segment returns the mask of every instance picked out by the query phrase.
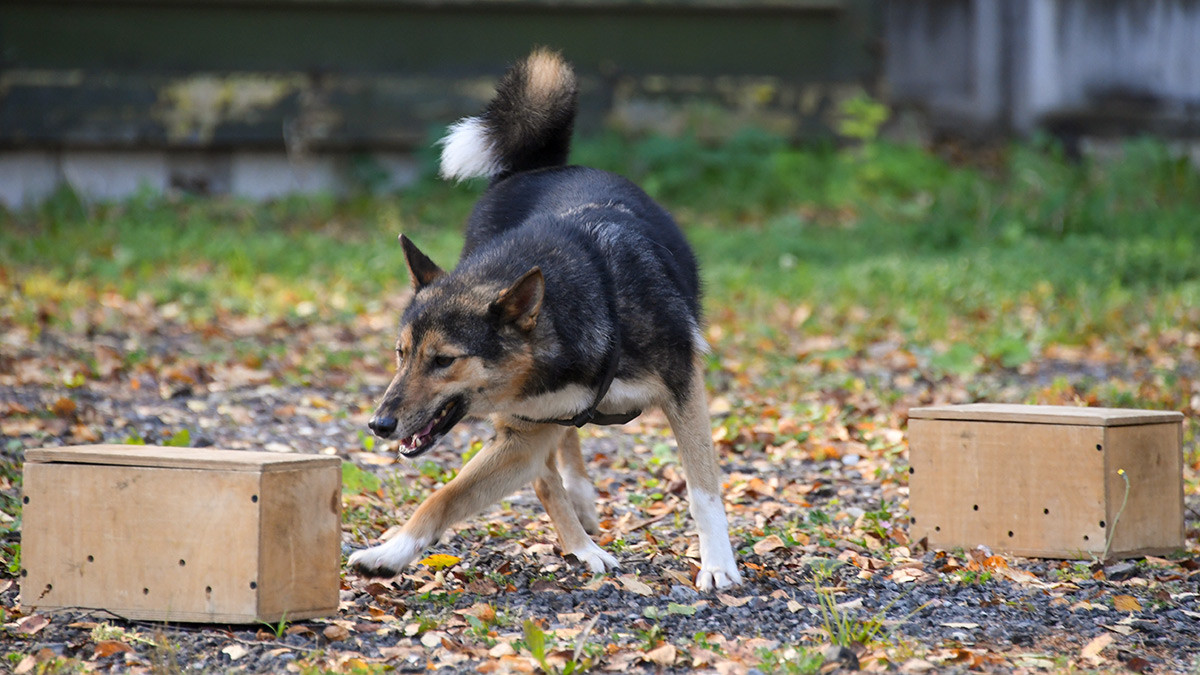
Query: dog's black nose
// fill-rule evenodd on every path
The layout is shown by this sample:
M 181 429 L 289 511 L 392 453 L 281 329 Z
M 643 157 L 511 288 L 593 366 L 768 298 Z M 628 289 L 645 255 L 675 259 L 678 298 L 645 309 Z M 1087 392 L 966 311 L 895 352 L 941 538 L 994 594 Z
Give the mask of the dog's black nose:
M 397 426 L 397 419 L 392 417 L 387 417 L 375 416 L 368 422 L 368 426 L 374 434 L 382 438 L 387 438 L 394 432 Z

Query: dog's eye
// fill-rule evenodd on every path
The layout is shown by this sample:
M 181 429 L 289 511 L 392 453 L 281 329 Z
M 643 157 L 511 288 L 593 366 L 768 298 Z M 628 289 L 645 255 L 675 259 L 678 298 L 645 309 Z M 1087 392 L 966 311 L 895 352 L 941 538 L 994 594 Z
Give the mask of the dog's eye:
M 448 367 L 455 361 L 457 357 L 443 354 L 434 356 L 432 360 L 432 365 L 436 368 L 442 369 Z

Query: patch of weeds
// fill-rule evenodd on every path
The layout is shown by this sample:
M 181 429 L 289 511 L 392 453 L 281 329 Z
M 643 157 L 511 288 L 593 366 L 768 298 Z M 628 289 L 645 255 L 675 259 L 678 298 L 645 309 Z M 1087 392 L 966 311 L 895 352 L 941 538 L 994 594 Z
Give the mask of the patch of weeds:
M 352 462 L 344 461 L 342 465 L 342 486 L 343 494 L 357 495 L 376 492 L 382 487 L 382 481 L 371 472 L 365 471 Z
M 594 665 L 596 656 L 599 652 L 588 646 L 587 639 L 597 620 L 593 619 L 581 632 L 573 651 L 560 668 L 550 662 L 550 654 L 555 643 L 534 620 L 528 618 L 523 625 L 524 640 L 522 645 L 534 659 L 543 673 L 552 673 L 556 675 L 571 675 L 587 671 Z
M 649 651 L 659 646 L 666 638 L 666 633 L 664 628 L 658 623 L 654 623 L 643 627 L 635 627 L 635 635 L 638 640 L 642 642 L 642 651 Z M 657 615 L 653 619 L 657 621 Z M 652 606 L 647 608 L 649 610 Z
M 849 611 L 839 606 L 833 590 L 827 583 L 833 579 L 834 571 L 838 565 L 831 561 L 813 566 L 814 588 L 817 593 L 822 617 L 822 626 L 831 644 L 848 647 L 858 644 L 866 646 L 885 641 L 895 629 L 885 630 L 885 613 L 904 596 L 899 596 L 869 617 L 862 619 L 852 616 Z M 896 627 L 924 608 L 926 604 L 922 604 L 896 623 Z
M 991 581 L 993 577 L 991 570 L 983 570 L 977 571 L 973 570 L 961 569 L 954 572 L 954 576 L 959 583 L 969 585 L 982 585 Z
M 716 644 L 709 641 L 709 634 L 701 631 L 694 634 L 693 641 L 698 647 L 712 652 L 723 657 L 724 651 L 719 644 Z
M 457 589 L 453 589 L 445 592 L 428 591 L 415 597 L 418 601 L 442 609 L 447 609 L 453 606 L 462 591 Z
M 419 471 L 422 476 L 433 481 L 438 484 L 445 484 L 451 481 L 457 474 L 457 470 L 452 468 L 443 469 L 440 465 L 431 460 L 424 460 L 419 467 Z
M 158 631 L 151 644 L 150 655 L 150 672 L 157 674 L 170 675 L 182 675 L 185 671 L 179 660 L 180 645 L 170 640 L 165 633 Z
M 772 650 L 764 648 L 758 649 L 756 653 L 759 659 L 758 669 L 766 673 L 784 673 L 788 675 L 807 675 L 820 672 L 825 658 L 818 652 L 799 647 L 788 647 L 790 648 Z
M 289 626 L 287 619 L 286 610 L 277 623 L 273 624 L 267 622 L 261 621 L 259 623 L 269 629 L 277 639 L 282 639 L 284 636 Z

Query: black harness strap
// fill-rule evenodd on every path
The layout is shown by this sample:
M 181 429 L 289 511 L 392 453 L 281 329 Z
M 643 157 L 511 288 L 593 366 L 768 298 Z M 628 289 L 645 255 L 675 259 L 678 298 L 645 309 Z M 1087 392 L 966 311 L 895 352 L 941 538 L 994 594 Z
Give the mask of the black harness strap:
M 617 372 L 620 354 L 620 334 L 617 326 L 614 322 L 613 335 L 610 343 L 609 356 L 605 369 L 598 383 L 596 394 L 590 406 L 571 418 L 565 419 L 546 419 L 536 420 L 520 416 L 519 418 L 528 422 L 554 424 L 569 426 L 581 427 L 586 424 L 611 425 L 619 425 L 624 424 L 636 418 L 643 412 L 639 409 L 623 413 L 610 414 L 600 413 L 597 409 L 605 397 Z

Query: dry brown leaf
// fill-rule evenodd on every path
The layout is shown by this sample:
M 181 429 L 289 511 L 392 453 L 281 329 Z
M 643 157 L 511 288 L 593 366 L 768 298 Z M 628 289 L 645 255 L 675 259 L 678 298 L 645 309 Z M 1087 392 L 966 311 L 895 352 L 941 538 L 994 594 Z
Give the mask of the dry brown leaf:
M 769 552 L 782 548 L 786 548 L 786 545 L 778 535 L 772 534 L 762 539 L 753 546 L 753 549 L 756 554 L 762 556 Z
M 94 659 L 105 658 L 119 652 L 134 652 L 133 648 L 122 642 L 115 640 L 105 640 L 96 643 L 92 657 Z
M 625 588 L 627 590 L 636 594 L 644 596 L 651 596 L 653 592 L 652 588 L 643 582 L 635 576 L 631 574 L 626 574 L 619 577 L 619 580 Z
M 16 632 L 20 634 L 29 635 L 35 634 L 45 628 L 51 621 L 48 616 L 41 614 L 35 614 L 24 617 L 16 622 Z
M 740 598 L 734 597 L 727 594 L 718 593 L 716 598 L 724 605 L 728 607 L 739 607 L 746 604 L 750 601 L 752 596 L 748 596 Z
M 336 624 L 327 626 L 322 633 L 325 638 L 330 641 L 333 642 L 344 640 L 350 636 L 350 631 L 343 626 L 337 625 Z
M 1123 612 L 1138 612 L 1142 611 L 1142 606 L 1136 597 L 1128 595 L 1113 595 L 1112 600 L 1114 609 Z
M 1114 638 L 1108 634 L 1102 634 L 1093 639 L 1080 651 L 1080 658 L 1096 661 L 1101 659 L 1100 653 L 1114 642 Z
M 469 607 L 458 611 L 454 612 L 461 615 L 468 615 L 472 616 L 486 624 L 490 624 L 496 620 L 496 611 L 492 605 L 485 603 L 477 603 Z
M 677 656 L 677 651 L 675 647 L 668 642 L 658 647 L 643 654 L 642 657 L 644 660 L 664 666 L 669 666 L 673 665 Z
M 50 407 L 51 412 L 59 417 L 68 417 L 74 415 L 77 410 L 77 404 L 69 398 L 65 397 L 60 397 Z

